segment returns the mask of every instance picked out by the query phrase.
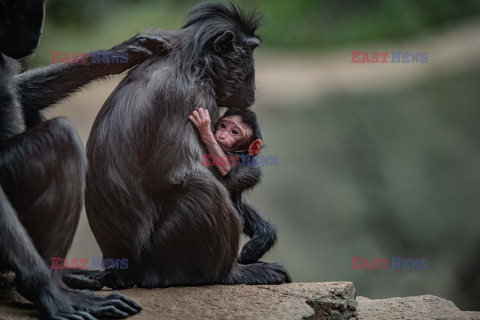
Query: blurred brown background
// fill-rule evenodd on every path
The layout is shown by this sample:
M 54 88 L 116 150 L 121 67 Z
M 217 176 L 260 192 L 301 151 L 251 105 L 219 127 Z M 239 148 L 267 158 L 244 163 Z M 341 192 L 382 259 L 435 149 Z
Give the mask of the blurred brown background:
M 431 293 L 452 300 L 462 309 L 480 310 L 480 273 L 480 110 L 480 1 L 431 0 L 427 1 L 371 0 L 365 1 L 252 0 L 234 2 L 247 10 L 255 8 L 266 13 L 267 24 L 259 31 L 265 40 L 256 53 L 258 99 L 255 108 L 260 118 L 266 145 L 263 155 L 279 155 L 279 166 L 265 167 L 263 183 L 250 194 L 253 201 L 279 227 L 279 243 L 266 259 L 287 265 L 295 281 L 353 280 L 359 295 L 377 298 Z M 110 47 L 151 26 L 178 30 L 195 1 L 142 1 L 48 0 L 45 27 L 37 53 L 25 62 L 28 68 L 50 63 L 51 51 L 86 52 Z M 116 77 L 95 83 L 48 113 L 48 117 L 66 116 L 77 129 L 85 143 L 97 112 L 120 79 Z M 369 53 L 396 50 L 411 52 L 428 52 L 428 64 L 354 64 L 350 62 L 352 49 Z M 428 270 L 351 270 L 351 257 L 374 258 L 399 257 L 429 259 Z M 101 256 L 84 215 L 69 256 L 80 258 Z

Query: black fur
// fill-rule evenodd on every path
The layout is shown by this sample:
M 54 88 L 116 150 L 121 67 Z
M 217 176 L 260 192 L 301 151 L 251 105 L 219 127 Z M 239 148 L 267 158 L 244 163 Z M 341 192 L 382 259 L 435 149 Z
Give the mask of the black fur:
M 18 76 L 19 64 L 14 58 L 21 58 L 31 53 L 37 45 L 43 18 L 44 0 L 0 0 L 0 226 L 0 270 L 13 270 L 16 274 L 15 284 L 19 292 L 37 306 L 43 319 L 91 319 L 107 317 L 123 318 L 138 313 L 141 308 L 136 303 L 117 294 L 101 297 L 95 296 L 88 292 L 69 289 L 62 282 L 59 274 L 50 272 L 51 257 L 65 257 L 72 241 L 83 203 L 83 194 L 85 183 L 86 159 L 83 146 L 74 128 L 63 117 L 44 122 L 41 110 L 61 100 L 95 78 L 123 71 L 153 54 L 145 45 L 163 45 L 163 39 L 146 36 L 137 36 L 112 49 L 127 50 L 132 57 L 129 64 L 123 66 L 83 64 L 60 64 L 27 72 Z M 77 278 L 76 284 L 80 287 L 84 279 Z M 66 279 L 76 280 L 66 275 Z
M 105 258 L 129 258 L 129 269 L 116 271 L 117 279 L 105 284 L 121 289 L 135 284 L 145 287 L 159 287 L 179 285 L 222 284 L 265 284 L 289 282 L 290 278 L 285 268 L 277 264 L 257 263 L 246 265 L 238 264 L 237 257 L 241 227 L 241 221 L 225 187 L 216 177 L 211 168 L 201 166 L 201 156 L 205 151 L 197 133 L 187 117 L 198 107 L 207 108 L 214 124 L 218 119 L 220 106 L 247 108 L 254 102 L 255 90 L 253 51 L 260 41 L 254 36 L 257 18 L 245 18 L 238 10 L 217 4 L 202 4 L 193 10 L 187 23 L 181 30 L 172 32 L 158 31 L 169 44 L 168 55 L 150 59 L 130 72 L 107 100 L 94 123 L 87 145 L 89 165 L 87 173 L 86 206 L 89 222 Z

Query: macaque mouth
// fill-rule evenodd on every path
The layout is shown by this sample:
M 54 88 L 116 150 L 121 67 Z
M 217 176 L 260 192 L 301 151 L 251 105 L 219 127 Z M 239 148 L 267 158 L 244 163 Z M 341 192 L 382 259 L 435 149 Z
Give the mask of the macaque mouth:
M 232 150 L 229 148 L 231 147 L 221 142 L 220 140 L 216 139 L 218 143 L 222 148 L 223 149 L 225 150 L 223 151 L 228 151 Z

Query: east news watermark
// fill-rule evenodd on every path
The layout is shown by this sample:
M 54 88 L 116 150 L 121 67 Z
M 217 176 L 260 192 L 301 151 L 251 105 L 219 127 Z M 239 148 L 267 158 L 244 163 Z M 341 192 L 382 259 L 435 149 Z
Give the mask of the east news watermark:
M 202 154 L 202 166 L 215 166 L 248 167 L 250 166 L 255 167 L 274 166 L 278 166 L 279 162 L 279 158 L 278 155 L 262 156 L 264 155 L 251 156 L 253 155 L 246 154 L 227 156 L 213 156 L 209 154 Z
M 351 51 L 352 58 L 350 63 L 379 63 L 386 64 L 384 63 L 398 64 L 421 64 L 428 63 L 429 57 L 427 52 L 412 52 L 402 51 L 380 52 L 373 52 L 371 53 L 359 51 Z
M 426 258 L 415 259 L 409 258 L 396 257 L 386 258 L 379 258 L 367 259 L 359 257 L 352 257 L 351 260 L 352 265 L 351 266 L 352 269 L 386 269 L 409 270 L 423 270 L 428 269 L 429 265 L 429 260 Z
M 102 63 L 106 64 L 115 63 L 128 63 L 128 53 L 124 52 L 109 52 L 95 51 L 88 53 L 84 53 L 74 52 L 70 54 L 65 52 L 57 51 L 51 51 L 52 58 L 51 63 L 94 63 L 98 64 Z
M 70 269 L 96 270 L 105 269 L 114 269 L 121 270 L 128 269 L 128 258 L 112 259 L 103 259 L 100 257 L 93 257 L 90 259 L 84 258 L 80 258 L 66 259 L 59 257 L 51 257 L 51 270 Z

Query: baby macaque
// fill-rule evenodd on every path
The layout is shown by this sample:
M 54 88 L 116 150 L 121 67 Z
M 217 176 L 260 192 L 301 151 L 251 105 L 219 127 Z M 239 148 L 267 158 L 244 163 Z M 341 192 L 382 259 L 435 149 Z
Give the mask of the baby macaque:
M 209 153 L 210 157 L 214 159 L 213 162 L 222 176 L 227 175 L 231 170 L 232 166 L 238 165 L 235 160 L 240 158 L 225 154 L 225 151 L 231 154 L 247 154 L 251 156 L 257 156 L 263 146 L 257 118 L 254 112 L 249 110 L 237 109 L 230 109 L 220 118 L 215 126 L 215 132 L 211 131 L 211 122 L 208 110 L 200 108 L 194 112 L 189 118 L 198 130 L 202 140 Z M 227 159 L 227 161 L 219 161 L 219 159 Z
M 254 263 L 270 249 L 276 240 L 276 231 L 274 225 L 263 217 L 255 208 L 242 197 L 244 191 L 252 188 L 259 183 L 261 176 L 261 171 L 259 167 L 237 163 L 241 155 L 257 156 L 263 146 L 262 138 L 256 114 L 250 110 L 231 108 L 227 110 L 215 125 L 213 133 L 211 127 L 211 122 L 208 110 L 200 108 L 188 117 L 197 129 L 203 142 L 220 174 L 219 179 L 225 186 L 229 192 L 234 206 L 237 210 L 243 223 L 243 230 L 251 239 L 244 246 L 239 258 L 239 263 L 244 264 Z M 228 161 L 218 161 L 218 159 L 228 159 Z

